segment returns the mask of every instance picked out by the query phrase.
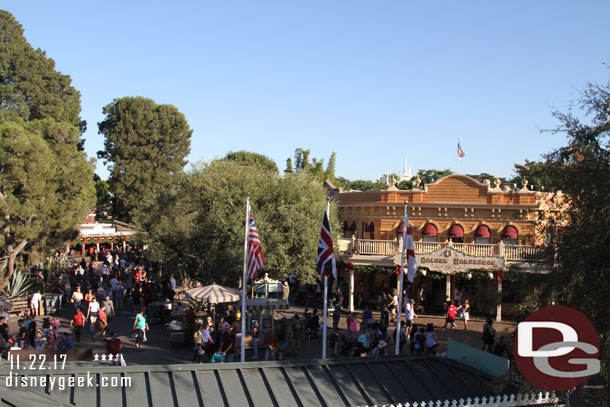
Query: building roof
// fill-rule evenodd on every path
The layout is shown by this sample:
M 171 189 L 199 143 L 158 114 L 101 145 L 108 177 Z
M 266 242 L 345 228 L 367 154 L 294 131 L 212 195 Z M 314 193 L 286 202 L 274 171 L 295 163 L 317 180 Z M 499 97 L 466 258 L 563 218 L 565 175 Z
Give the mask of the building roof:
M 449 359 L 425 355 L 409 357 L 351 358 L 345 359 L 242 363 L 112 367 L 107 366 L 71 367 L 53 375 L 54 378 L 92 375 L 94 387 L 67 387 L 63 390 L 15 387 L 7 389 L 5 378 L 8 373 L 6 369 L 0 370 L 0 406 L 35 406 L 64 405 L 111 406 L 220 406 L 309 406 L 382 405 L 491 396 L 490 377 Z M 131 378 L 131 387 L 124 388 L 112 387 L 103 388 L 95 386 L 105 380 L 119 380 L 123 377 Z M 42 372 L 32 371 L 27 373 L 34 375 Z

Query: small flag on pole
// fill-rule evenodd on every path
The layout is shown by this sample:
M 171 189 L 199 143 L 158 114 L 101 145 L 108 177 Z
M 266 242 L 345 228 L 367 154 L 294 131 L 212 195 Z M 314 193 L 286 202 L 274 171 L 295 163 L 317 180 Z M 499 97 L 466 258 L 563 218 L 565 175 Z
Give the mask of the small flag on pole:
M 460 145 L 460 144 L 459 140 L 458 143 L 457 150 L 458 160 L 464 157 L 465 155 L 464 151 L 463 150 Z
M 334 279 L 337 280 L 337 276 L 336 263 L 328 216 L 328 212 L 325 212 L 318 247 L 317 265 L 316 266 L 317 272 L 325 276 L 330 276 L 331 271 Z
M 248 252 L 247 275 L 251 280 L 255 280 L 259 269 L 263 267 L 266 263 L 263 254 L 260 240 L 252 211 L 250 210 L 249 214 L 248 237 Z

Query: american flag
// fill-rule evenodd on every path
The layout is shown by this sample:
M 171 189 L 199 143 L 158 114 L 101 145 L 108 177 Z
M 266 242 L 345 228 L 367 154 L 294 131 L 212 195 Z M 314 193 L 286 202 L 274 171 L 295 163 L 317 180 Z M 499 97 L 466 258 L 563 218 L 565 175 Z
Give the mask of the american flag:
M 458 145 L 457 150 L 458 160 L 466 156 L 463 150 L 460 145 L 459 141 L 458 140 Z
M 413 283 L 417 270 L 417 264 L 415 256 L 414 241 L 413 242 L 412 231 L 411 227 L 407 222 L 408 226 L 406 232 L 406 240 L 405 244 L 407 260 L 407 278 L 409 282 Z
M 263 267 L 266 263 L 263 254 L 260 240 L 252 211 L 250 209 L 249 216 L 248 239 L 248 251 L 247 274 L 251 280 L 255 280 L 259 269 Z
M 316 269 L 318 273 L 325 276 L 329 276 L 331 269 L 334 280 L 337 280 L 337 276 L 336 261 L 333 246 L 329 223 L 328 214 L 326 211 L 323 220 L 323 224 L 321 229 L 321 233 L 318 245 L 318 252 Z

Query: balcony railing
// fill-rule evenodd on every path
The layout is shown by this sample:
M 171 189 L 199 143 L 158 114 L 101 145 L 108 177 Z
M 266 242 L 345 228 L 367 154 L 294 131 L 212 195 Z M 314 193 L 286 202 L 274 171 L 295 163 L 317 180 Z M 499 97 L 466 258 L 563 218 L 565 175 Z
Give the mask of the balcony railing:
M 491 256 L 504 257 L 507 261 L 526 262 L 538 262 L 543 261 L 544 248 L 537 246 L 495 244 L 452 243 L 453 248 L 472 256 Z M 351 240 L 343 238 L 339 240 L 339 250 L 345 254 L 391 256 L 398 254 L 400 249 L 398 241 L 358 239 Z M 429 254 L 448 246 L 449 242 L 415 242 L 415 250 L 416 254 Z

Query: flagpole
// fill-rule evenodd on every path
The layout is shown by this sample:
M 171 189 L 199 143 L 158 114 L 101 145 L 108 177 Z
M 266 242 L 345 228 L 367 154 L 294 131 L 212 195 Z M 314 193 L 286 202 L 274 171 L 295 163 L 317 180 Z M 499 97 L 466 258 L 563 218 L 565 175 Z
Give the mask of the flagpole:
M 409 227 L 407 211 L 408 202 L 409 201 L 405 200 L 404 212 L 403 229 L 402 251 L 401 256 L 401 268 L 400 272 L 398 300 L 399 300 L 397 315 L 397 324 L 395 334 L 395 355 L 399 355 L 400 349 L 399 345 L 400 341 L 400 335 L 402 303 L 403 303 L 402 298 L 404 274 L 404 267 L 405 259 L 406 243 L 407 228 Z
M 328 303 L 328 298 L 327 300 L 328 292 L 328 276 L 329 275 L 325 274 L 324 279 L 324 303 L 323 326 L 323 334 L 322 355 L 322 359 L 326 359 L 327 337 L 327 325 Z M 330 218 L 329 213 L 330 201 L 327 199 L 326 215 L 329 220 L 329 228 L 330 226 Z
M 246 290 L 247 274 L 248 248 L 248 232 L 249 214 L 250 210 L 249 205 L 249 193 L 248 192 L 246 206 L 245 229 L 244 254 L 243 268 L 242 281 L 242 304 L 241 315 L 242 313 L 241 322 L 241 352 L 240 361 L 245 363 L 245 341 L 246 319 Z

